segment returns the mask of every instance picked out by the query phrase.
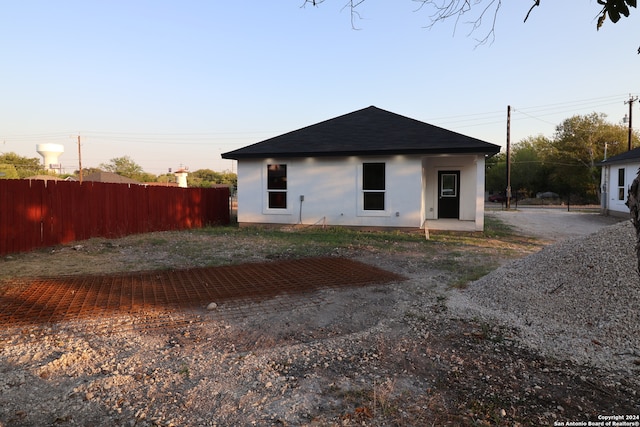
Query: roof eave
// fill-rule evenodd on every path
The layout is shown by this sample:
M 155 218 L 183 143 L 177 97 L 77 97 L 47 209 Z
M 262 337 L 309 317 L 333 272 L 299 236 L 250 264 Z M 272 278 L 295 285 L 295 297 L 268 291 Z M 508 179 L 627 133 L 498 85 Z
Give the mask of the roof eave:
M 500 152 L 500 148 L 489 147 L 485 148 L 471 147 L 467 148 L 459 148 L 455 149 L 447 148 L 437 148 L 425 150 L 417 150 L 413 149 L 401 150 L 373 150 L 361 151 L 361 150 L 333 152 L 315 152 L 311 151 L 305 152 L 278 152 L 256 153 L 236 153 L 230 152 L 221 154 L 223 159 L 231 159 L 235 160 L 248 159 L 273 158 L 298 158 L 321 157 L 339 157 L 362 156 L 384 156 L 407 155 L 430 155 L 453 154 L 479 154 L 492 156 Z

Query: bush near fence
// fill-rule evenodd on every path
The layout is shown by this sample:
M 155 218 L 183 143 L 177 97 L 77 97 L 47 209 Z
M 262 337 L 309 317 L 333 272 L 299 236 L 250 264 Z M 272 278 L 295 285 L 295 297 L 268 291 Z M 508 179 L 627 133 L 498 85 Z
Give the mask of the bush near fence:
M 229 188 L 186 188 L 91 182 L 79 182 L 28 180 L 0 180 L 0 255 L 96 237 L 114 238 L 137 233 L 198 228 L 219 224 L 225 225 L 230 223 Z

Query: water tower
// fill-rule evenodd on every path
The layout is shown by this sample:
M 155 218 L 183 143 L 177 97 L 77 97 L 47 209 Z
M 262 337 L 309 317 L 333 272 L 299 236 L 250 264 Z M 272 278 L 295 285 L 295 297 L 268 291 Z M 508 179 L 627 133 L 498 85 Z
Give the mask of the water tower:
M 56 171 L 61 170 L 62 166 L 59 162 L 59 157 L 64 151 L 64 146 L 60 144 L 45 143 L 36 145 L 36 149 L 39 154 L 43 157 L 43 164 L 45 169 L 51 171 Z

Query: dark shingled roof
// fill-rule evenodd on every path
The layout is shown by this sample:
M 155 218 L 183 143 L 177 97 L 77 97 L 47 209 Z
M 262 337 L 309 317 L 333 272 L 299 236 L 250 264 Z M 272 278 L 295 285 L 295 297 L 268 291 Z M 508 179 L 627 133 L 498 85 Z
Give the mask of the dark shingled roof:
M 636 160 L 640 160 L 640 148 L 637 148 L 630 150 L 615 156 L 609 158 L 600 162 L 601 165 L 631 161 Z
M 95 182 L 110 183 L 119 183 L 136 184 L 140 184 L 140 182 L 133 179 L 116 174 L 117 173 L 99 171 L 86 175 L 83 179 L 83 181 Z
M 280 157 L 303 157 L 371 155 L 429 154 L 447 154 L 482 153 L 492 156 L 501 151 L 499 146 L 387 111 L 371 106 L 366 108 L 315 124 L 232 151 L 222 154 L 224 159 L 238 159 Z

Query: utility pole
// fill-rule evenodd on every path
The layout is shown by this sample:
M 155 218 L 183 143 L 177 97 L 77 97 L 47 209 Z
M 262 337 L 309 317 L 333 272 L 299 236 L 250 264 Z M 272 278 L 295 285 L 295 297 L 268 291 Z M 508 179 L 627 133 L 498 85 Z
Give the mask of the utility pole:
M 506 180 L 507 184 L 506 189 L 506 210 L 510 209 L 511 189 L 511 179 L 510 177 L 511 173 L 510 168 L 511 164 L 510 136 L 511 107 L 508 104 L 507 113 L 507 125 L 506 148 Z
M 628 150 L 629 152 L 632 148 L 632 107 L 634 102 L 638 100 L 637 96 L 634 97 L 630 95 L 628 101 L 625 101 L 625 104 L 629 104 L 628 125 L 629 123 L 628 134 Z
M 79 181 L 82 185 L 83 179 L 82 163 L 81 158 L 81 138 L 79 134 L 77 137 L 78 152 L 79 170 Z

